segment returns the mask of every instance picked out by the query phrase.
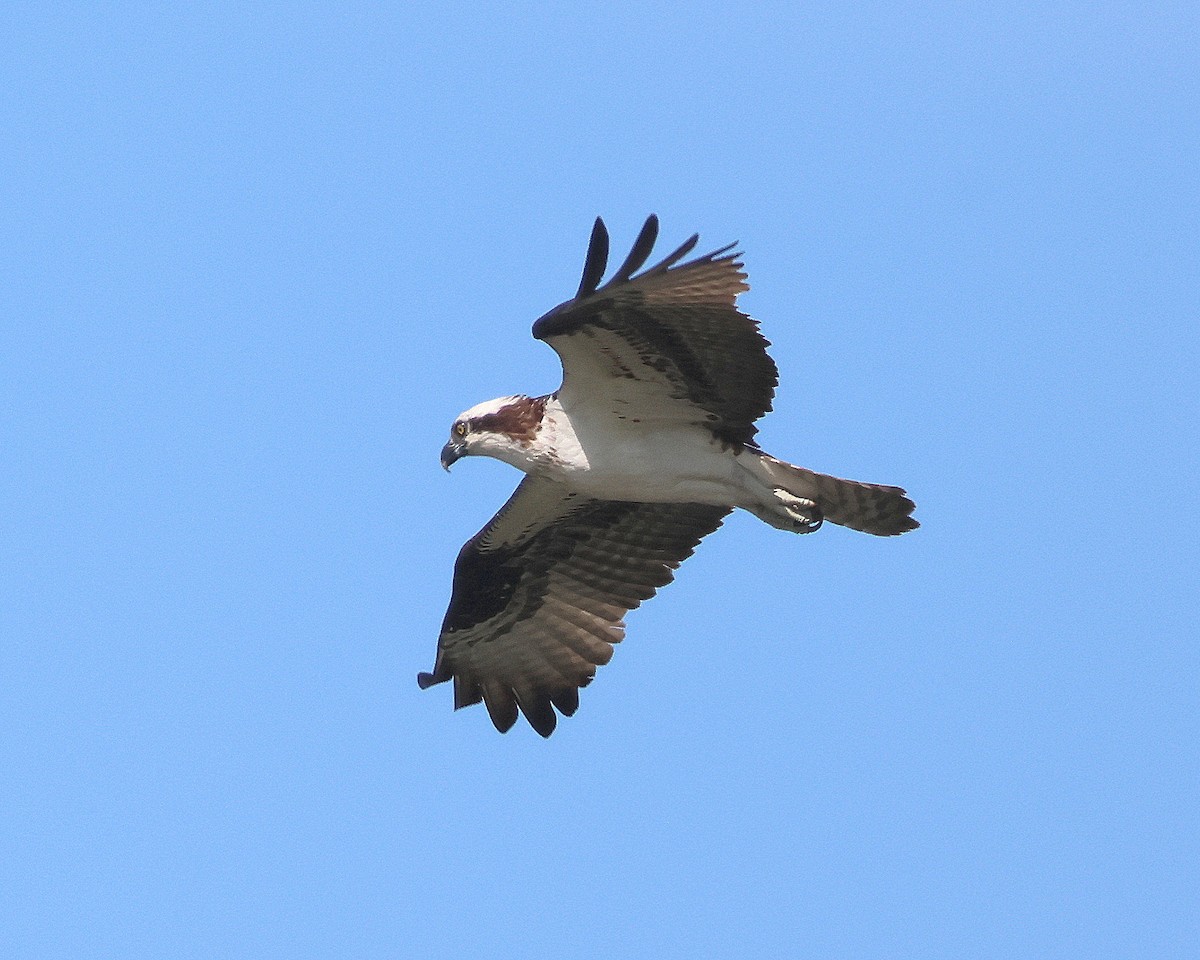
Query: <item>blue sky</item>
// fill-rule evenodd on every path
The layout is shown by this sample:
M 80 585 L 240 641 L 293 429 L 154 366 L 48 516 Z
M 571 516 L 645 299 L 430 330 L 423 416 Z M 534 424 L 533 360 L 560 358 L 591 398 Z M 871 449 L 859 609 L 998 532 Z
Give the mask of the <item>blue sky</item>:
M 1195 4 L 734 4 L 686 4 L 119 4 L 8 4 L 0 15 L 2 316 L 0 466 L 0 943 L 9 957 L 844 957 L 1194 957 L 1198 930 L 1197 526 L 1189 487 L 1196 477 L 1200 125 Z M 555 388 L 557 358 L 528 335 L 531 320 L 575 290 L 593 216 L 604 215 L 621 255 L 650 211 L 662 217 L 664 245 L 700 231 L 705 249 L 740 240 L 753 287 L 741 304 L 762 322 L 783 380 L 760 439 L 771 452 L 822 471 L 908 487 L 923 528 L 886 542 L 832 527 L 800 540 L 738 515 L 683 566 L 677 582 L 629 618 L 629 637 L 549 742 L 522 725 L 501 738 L 480 707 L 452 714 L 448 688 L 419 692 L 414 674 L 431 667 L 455 553 L 516 485 L 512 468 L 472 459 L 445 476 L 436 458 L 455 413 L 490 396 Z

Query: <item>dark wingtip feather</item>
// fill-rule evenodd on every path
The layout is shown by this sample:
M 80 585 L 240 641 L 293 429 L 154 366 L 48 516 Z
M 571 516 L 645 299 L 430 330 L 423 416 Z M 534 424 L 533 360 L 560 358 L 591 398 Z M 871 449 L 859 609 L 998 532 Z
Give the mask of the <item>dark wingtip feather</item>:
M 712 261 L 720 259 L 736 259 L 742 256 L 741 252 L 734 249 L 740 245 L 740 241 L 735 241 L 705 255 L 702 259 Z M 730 251 L 736 251 L 731 253 Z
M 454 700 L 453 706 L 456 710 L 479 703 L 482 699 L 482 691 L 477 683 L 462 676 L 455 675 L 453 688 Z
M 579 698 L 578 687 L 568 687 L 556 691 L 550 694 L 551 700 L 556 708 L 565 716 L 571 716 L 577 711 L 579 704 Z
M 501 733 L 506 733 L 516 722 L 518 715 L 517 705 L 514 697 L 509 693 L 497 695 L 497 691 L 484 686 L 484 702 L 490 718 L 497 730 Z
M 655 214 L 651 214 L 645 222 L 629 254 L 610 282 L 615 283 L 628 281 L 636 271 L 642 267 L 648 258 L 656 241 L 659 230 L 659 220 Z
M 543 692 L 519 700 L 521 710 L 530 724 L 537 733 L 544 738 L 548 738 L 553 732 L 557 723 L 557 716 L 551 703 L 550 697 Z
M 676 263 L 692 250 L 697 244 L 699 240 L 699 233 L 694 234 L 678 248 L 657 264 L 647 270 L 647 274 L 655 274 L 664 272 Z
M 606 268 L 609 248 L 609 236 L 602 218 L 597 217 L 593 226 L 581 281 L 576 297 L 585 296 L 595 292 Z

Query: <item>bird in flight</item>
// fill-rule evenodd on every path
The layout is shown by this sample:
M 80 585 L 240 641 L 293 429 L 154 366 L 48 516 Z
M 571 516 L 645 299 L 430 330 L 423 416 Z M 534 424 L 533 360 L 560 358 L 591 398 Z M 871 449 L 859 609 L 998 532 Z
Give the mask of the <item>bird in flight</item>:
M 625 634 L 624 615 L 673 579 L 673 572 L 735 507 L 747 510 L 773 527 L 806 535 L 827 521 L 881 537 L 917 528 L 913 503 L 899 487 L 857 482 L 817 473 L 770 456 L 755 443 L 756 421 L 769 410 L 779 375 L 756 322 L 736 308 L 736 297 L 749 288 L 734 245 L 684 261 L 699 240 L 696 234 L 659 263 L 643 270 L 659 233 L 657 216 L 649 216 L 624 262 L 603 286 L 609 243 L 603 220 L 595 220 L 578 293 L 534 322 L 533 336 L 548 343 L 562 359 L 563 383 L 547 396 L 508 395 L 467 409 L 454 422 L 440 458 L 445 469 L 467 455 L 491 456 L 519 468 L 526 476 L 494 518 L 462 548 L 455 563 L 451 601 L 442 625 L 434 669 L 417 677 L 421 688 L 452 680 L 455 710 L 483 701 L 496 729 L 506 733 L 521 712 L 543 738 L 555 730 L 558 712 L 570 717 L 578 707 L 579 695 Z

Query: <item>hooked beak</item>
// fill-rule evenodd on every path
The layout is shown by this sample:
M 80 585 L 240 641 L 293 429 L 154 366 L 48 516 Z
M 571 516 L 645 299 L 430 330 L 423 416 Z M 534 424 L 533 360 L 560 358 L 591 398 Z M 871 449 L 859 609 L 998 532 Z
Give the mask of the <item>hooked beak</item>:
M 467 454 L 466 444 L 460 440 L 450 440 L 442 449 L 440 457 L 441 464 L 445 470 L 449 471 L 452 464 Z

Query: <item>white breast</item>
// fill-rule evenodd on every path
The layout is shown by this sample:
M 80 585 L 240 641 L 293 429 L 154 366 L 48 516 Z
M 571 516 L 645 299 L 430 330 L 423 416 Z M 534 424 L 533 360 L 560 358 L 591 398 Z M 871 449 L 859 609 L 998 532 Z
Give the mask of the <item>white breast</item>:
M 651 502 L 693 502 L 737 506 L 743 498 L 735 456 L 702 428 L 676 422 L 634 422 L 617 418 L 613 414 L 578 406 L 569 413 L 555 399 L 548 402 L 536 446 L 544 471 L 579 492 L 599 498 Z

